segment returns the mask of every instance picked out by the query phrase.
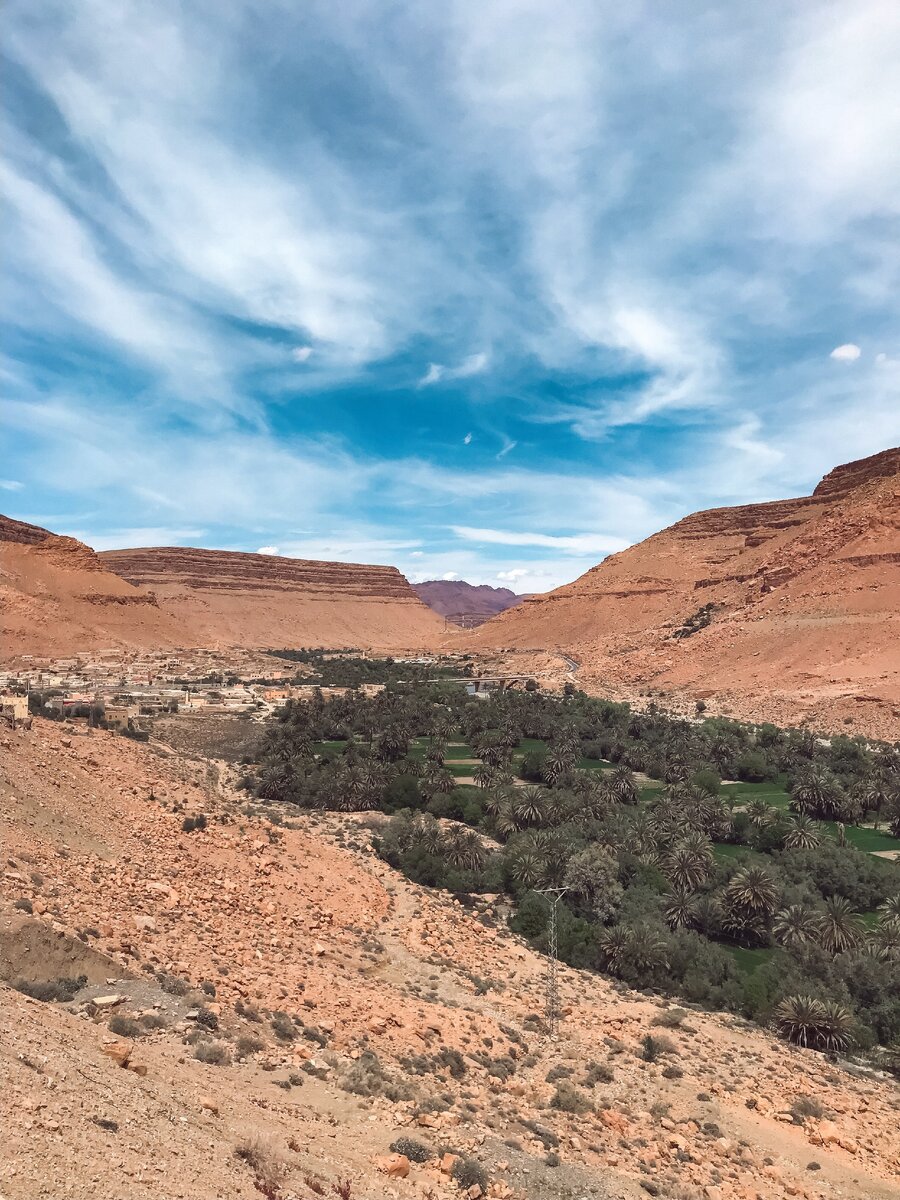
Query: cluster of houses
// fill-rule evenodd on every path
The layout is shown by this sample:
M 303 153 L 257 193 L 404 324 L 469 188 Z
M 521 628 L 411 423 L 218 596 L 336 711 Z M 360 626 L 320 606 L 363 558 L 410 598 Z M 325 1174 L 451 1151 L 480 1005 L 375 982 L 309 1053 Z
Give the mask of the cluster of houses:
M 296 683 L 297 664 L 284 664 L 255 652 L 235 651 L 224 654 L 209 649 L 161 654 L 98 653 L 53 660 L 23 655 L 12 668 L 0 669 L 0 718 L 14 726 L 27 721 L 31 715 L 79 719 L 132 733 L 146 732 L 155 717 L 178 714 L 182 716 L 240 716 L 263 720 L 291 699 L 309 698 L 315 686 Z M 381 684 L 364 684 L 362 690 L 371 695 L 383 689 Z M 345 688 L 322 688 L 324 694 L 344 692 Z

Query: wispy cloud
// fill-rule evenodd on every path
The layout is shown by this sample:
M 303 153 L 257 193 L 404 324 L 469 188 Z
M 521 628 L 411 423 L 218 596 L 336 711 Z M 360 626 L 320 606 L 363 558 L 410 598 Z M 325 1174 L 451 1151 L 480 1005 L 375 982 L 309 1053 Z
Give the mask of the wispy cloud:
M 461 539 L 491 545 L 516 546 L 539 546 L 578 555 L 594 554 L 600 556 L 626 549 L 629 544 L 626 540 L 613 536 L 601 534 L 580 534 L 568 536 L 549 535 L 536 532 L 510 531 L 462 526 L 452 526 L 452 532 Z
M 480 374 L 486 370 L 489 360 L 487 353 L 480 352 L 469 356 L 456 367 L 450 367 L 435 363 L 430 363 L 426 372 L 419 381 L 418 386 L 425 387 L 444 382 L 467 379 Z
M 207 4 L 200 0 L 11 1 L 6 14 L 7 86 L 3 180 L 7 201 L 3 450 L 7 501 L 97 538 L 203 533 L 217 544 L 318 557 L 354 557 L 490 581 L 523 569 L 522 587 L 544 587 L 692 509 L 800 492 L 835 463 L 899 441 L 900 109 L 896 103 L 900 10 L 892 0 L 862 0 L 822 15 L 821 3 L 626 7 L 602 0 L 457 0 L 446 6 L 297 5 Z

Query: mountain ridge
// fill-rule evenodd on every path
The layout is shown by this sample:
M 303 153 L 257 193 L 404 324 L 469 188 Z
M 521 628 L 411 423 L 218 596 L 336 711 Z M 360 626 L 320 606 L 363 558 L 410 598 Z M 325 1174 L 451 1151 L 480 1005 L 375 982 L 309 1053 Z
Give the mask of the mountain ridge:
M 719 694 L 738 715 L 768 712 L 772 719 L 797 719 L 818 706 L 860 729 L 900 733 L 900 471 L 900 449 L 893 448 L 831 470 L 809 496 L 698 512 L 597 564 L 577 580 L 498 616 L 468 636 L 473 649 L 510 654 L 560 651 L 580 660 L 579 680 L 586 686 L 632 691 L 640 687 L 705 699 Z

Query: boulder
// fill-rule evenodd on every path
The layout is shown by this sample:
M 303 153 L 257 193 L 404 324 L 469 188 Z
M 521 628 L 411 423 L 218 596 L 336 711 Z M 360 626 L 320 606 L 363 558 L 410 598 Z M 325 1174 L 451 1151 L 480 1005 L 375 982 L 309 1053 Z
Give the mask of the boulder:
M 410 1171 L 410 1161 L 405 1155 L 394 1153 L 389 1155 L 376 1156 L 375 1163 L 377 1169 L 391 1178 L 406 1178 Z

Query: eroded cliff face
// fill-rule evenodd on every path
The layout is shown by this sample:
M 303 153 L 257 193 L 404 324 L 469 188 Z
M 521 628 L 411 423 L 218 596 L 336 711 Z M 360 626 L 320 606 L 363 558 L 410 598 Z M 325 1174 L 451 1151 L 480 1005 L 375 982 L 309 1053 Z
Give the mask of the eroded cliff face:
M 561 650 L 582 661 L 579 680 L 600 689 L 651 687 L 725 699 L 736 713 L 793 719 L 833 713 L 836 719 L 880 732 L 900 731 L 900 449 L 893 449 L 832 470 L 809 497 L 697 513 L 603 562 L 570 585 L 528 601 L 494 619 L 471 636 L 473 644 L 483 649 Z
M 161 610 L 155 596 L 145 589 L 133 585 L 110 571 L 91 548 L 73 538 L 57 536 L 42 528 L 0 516 L 0 657 L 5 661 L 20 655 L 64 656 L 81 651 L 148 646 L 172 647 L 181 644 L 184 636 L 175 617 Z
M 151 589 L 165 609 L 190 626 L 198 645 L 240 645 L 263 648 L 311 646 L 412 649 L 434 645 L 443 631 L 442 622 L 416 596 L 402 574 L 392 567 L 300 560 L 268 555 L 174 547 L 108 551 L 99 556 L 103 564 L 133 585 Z

